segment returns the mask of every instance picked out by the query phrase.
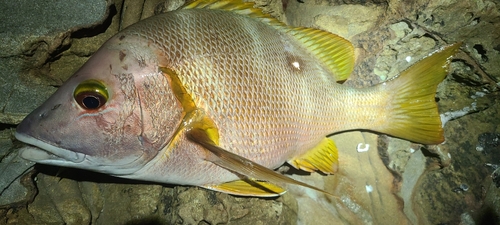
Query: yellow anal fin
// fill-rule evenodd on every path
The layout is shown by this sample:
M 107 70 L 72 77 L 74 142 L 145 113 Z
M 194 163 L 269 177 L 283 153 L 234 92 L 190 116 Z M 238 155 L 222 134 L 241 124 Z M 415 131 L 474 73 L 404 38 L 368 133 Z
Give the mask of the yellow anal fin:
M 334 195 L 323 190 L 299 181 L 297 181 L 291 178 L 276 172 L 257 163 L 245 158 L 228 151 L 218 146 L 211 140 L 210 135 L 203 130 L 195 127 L 189 129 L 188 136 L 194 141 L 198 143 L 208 150 L 212 154 L 208 154 L 206 160 L 212 162 L 217 165 L 243 176 L 250 180 L 257 181 L 267 181 L 276 184 L 291 184 L 305 187 L 333 196 Z
M 324 138 L 318 145 L 304 154 L 299 156 L 295 157 L 288 161 L 293 167 L 309 172 L 313 172 L 318 170 L 324 173 L 328 174 L 332 174 L 338 171 L 338 151 L 335 144 L 332 140 L 328 138 Z
M 205 185 L 202 187 L 209 189 L 218 191 L 234 195 L 243 196 L 266 197 L 275 197 L 283 194 L 287 191 L 276 185 L 266 182 L 262 181 L 242 180 L 233 181 L 216 185 Z
M 337 81 L 342 81 L 348 79 L 354 68 L 355 61 L 354 48 L 349 41 L 337 35 L 325 31 L 312 28 L 296 27 L 298 28 L 290 28 L 287 32 L 291 34 L 309 50 L 330 70 Z
M 448 73 L 448 69 L 452 57 L 462 44 L 460 42 L 446 47 L 419 61 L 404 71 L 398 76 L 377 86 L 391 95 L 393 100 L 389 103 L 389 110 L 384 127 L 377 129 L 377 131 L 385 133 L 412 141 L 424 144 L 438 144 L 444 141 L 443 128 L 435 99 L 435 95 L 438 84 L 443 80 Z

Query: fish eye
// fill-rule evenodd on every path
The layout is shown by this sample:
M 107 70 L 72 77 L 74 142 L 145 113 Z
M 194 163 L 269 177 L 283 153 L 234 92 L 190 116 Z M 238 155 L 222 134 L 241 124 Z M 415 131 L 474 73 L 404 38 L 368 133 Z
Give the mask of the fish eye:
M 77 103 L 84 109 L 90 110 L 94 110 L 98 109 L 104 105 L 107 101 L 109 96 L 107 90 L 106 86 L 100 81 L 91 79 L 92 80 L 87 80 L 80 83 L 76 88 L 74 92 L 74 98 Z

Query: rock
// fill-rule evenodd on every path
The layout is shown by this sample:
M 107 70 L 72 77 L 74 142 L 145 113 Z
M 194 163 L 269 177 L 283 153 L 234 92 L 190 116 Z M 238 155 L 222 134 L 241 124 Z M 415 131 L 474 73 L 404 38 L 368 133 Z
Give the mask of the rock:
M 34 185 L 31 178 L 30 169 L 33 167 L 34 163 L 23 159 L 19 157 L 12 141 L 13 130 L 9 129 L 0 130 L 0 206 L 0 210 L 15 207 L 23 206 L 33 199 L 36 192 Z
M 46 224 L 50 223 L 65 224 L 142 224 L 151 222 L 161 224 L 268 224 L 270 220 L 275 224 L 293 224 L 297 218 L 297 205 L 292 196 L 288 195 L 274 199 L 267 199 L 236 197 L 229 195 L 198 188 L 174 187 L 176 188 L 166 187 L 156 184 L 142 184 L 127 180 L 109 177 L 106 175 L 70 169 L 61 171 L 56 168 L 47 166 L 37 167 L 40 172 L 37 176 L 37 182 L 39 193 L 33 202 L 29 204 L 27 209 L 19 209 L 18 217 L 6 220 L 23 218 L 20 224 Z
M 169 209 L 172 213 L 169 221 L 181 224 L 268 224 L 271 222 L 274 224 L 293 224 L 297 219 L 297 206 L 295 201 L 292 196 L 288 195 L 275 199 L 264 199 L 254 198 L 234 197 L 223 193 L 213 192 L 198 188 L 174 188 L 172 199 Z
M 0 37 L 0 42 L 4 43 L 0 47 L 0 95 L 5 97 L 0 100 L 0 123 L 17 124 L 30 112 L 44 101 L 50 94 L 54 92 L 56 88 L 46 85 L 42 85 L 46 71 L 48 67 L 43 68 L 45 63 L 52 61 L 61 52 L 68 48 L 71 38 L 71 33 L 79 29 L 88 28 L 100 23 L 107 16 L 107 3 L 103 0 L 90 1 L 85 4 L 75 0 L 65 1 L 51 1 L 47 0 L 32 2 L 34 1 L 19 0 L 21 1 L 1 1 L 0 6 L 0 29 L 3 33 Z
M 299 209 L 299 224 L 331 224 L 333 220 L 338 224 L 409 224 L 410 222 L 403 211 L 403 202 L 397 194 L 400 180 L 396 179 L 391 171 L 386 168 L 377 148 L 377 135 L 356 131 L 343 133 L 333 136 L 339 152 L 339 172 L 333 176 L 321 176 L 317 174 L 313 174 L 306 176 L 293 176 L 293 178 L 321 188 L 335 194 L 335 198 L 300 187 L 291 186 L 286 188 L 297 198 Z

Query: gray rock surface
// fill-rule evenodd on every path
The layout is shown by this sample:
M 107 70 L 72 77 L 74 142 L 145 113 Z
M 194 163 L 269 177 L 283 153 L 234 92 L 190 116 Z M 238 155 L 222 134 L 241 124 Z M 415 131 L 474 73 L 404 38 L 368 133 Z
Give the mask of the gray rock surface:
M 44 65 L 53 61 L 63 51 L 71 45 L 71 36 L 72 32 L 91 27 L 103 22 L 106 17 L 108 9 L 106 0 L 98 0 L 88 1 L 84 4 L 77 0 L 59 1 L 42 0 L 38 1 L 29 1 L 25 0 L 15 1 L 1 0 L 0 6 L 0 44 L 0 94 L 5 97 L 0 99 L 0 123 L 13 124 L 19 123 L 25 115 L 43 102 L 56 88 L 47 85 L 49 77 L 45 77 L 51 68 Z
M 40 192 L 34 200 L 27 208 L 19 208 L 16 214 L 7 215 L 7 222 L 22 224 L 63 224 L 204 224 L 267 224 L 271 221 L 275 224 L 293 224 L 297 219 L 297 205 L 292 196 L 285 196 L 275 199 L 243 198 L 197 188 L 175 187 L 166 187 L 156 184 L 142 184 L 85 171 L 71 170 L 57 171 L 50 167 L 37 168 L 44 172 L 37 175 L 37 187 Z
M 34 197 L 32 191 L 33 185 L 24 186 L 27 180 L 31 179 L 29 171 L 33 167 L 34 163 L 18 157 L 17 150 L 12 142 L 13 136 L 13 130 L 9 129 L 0 130 L 0 202 L 0 206 L 13 204 L 18 205 L 24 205 Z M 28 177 L 24 176 L 28 174 Z

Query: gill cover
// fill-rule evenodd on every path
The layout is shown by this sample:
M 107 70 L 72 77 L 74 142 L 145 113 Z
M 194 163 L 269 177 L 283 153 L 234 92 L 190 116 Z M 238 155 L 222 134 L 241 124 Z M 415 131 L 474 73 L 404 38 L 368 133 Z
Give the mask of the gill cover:
M 118 176 L 134 173 L 156 156 L 157 152 L 170 136 L 166 135 L 154 136 L 158 133 L 151 128 L 153 121 L 149 109 L 156 101 L 140 100 L 140 93 L 144 87 L 143 74 L 151 76 L 158 72 L 155 57 L 150 51 L 137 52 L 142 48 L 132 47 L 138 40 L 121 40 L 116 37 L 111 39 L 102 47 L 42 105 L 27 116 L 17 128 L 15 138 L 39 148 L 26 148 L 21 154 L 23 158 L 41 163 L 86 169 Z M 138 57 L 149 60 L 138 61 Z M 169 113 L 175 116 L 174 111 Z M 155 122 L 162 125 L 160 121 Z

